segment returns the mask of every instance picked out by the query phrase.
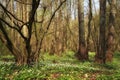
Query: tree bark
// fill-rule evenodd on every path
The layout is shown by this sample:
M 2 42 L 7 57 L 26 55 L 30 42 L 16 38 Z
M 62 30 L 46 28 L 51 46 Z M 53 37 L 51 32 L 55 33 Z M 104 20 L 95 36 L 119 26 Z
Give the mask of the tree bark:
M 78 0 L 78 16 L 79 30 L 79 46 L 78 51 L 76 55 L 77 58 L 82 61 L 87 60 L 88 60 L 88 53 L 86 48 L 85 39 L 85 35 L 84 22 L 84 0 Z
M 106 50 L 107 48 L 106 53 L 106 62 L 111 62 L 113 57 L 114 47 L 114 41 L 115 35 L 114 37 L 115 33 L 114 27 L 115 25 L 115 17 L 116 11 L 115 10 L 116 0 L 109 0 L 110 9 L 109 18 L 109 26 L 108 24 L 109 28 L 108 26 L 108 32 L 106 46 Z
M 99 34 L 99 45 L 96 56 L 95 57 L 95 61 L 99 63 L 105 63 L 105 59 L 106 47 L 105 35 L 106 31 L 105 29 L 106 25 L 106 0 L 100 0 L 100 27 L 99 31 L 100 29 Z
M 92 2 L 93 1 L 89 0 L 89 12 L 88 21 L 89 19 L 88 26 L 88 30 L 87 43 L 87 49 L 89 52 L 90 48 L 90 41 L 91 29 L 92 16 Z

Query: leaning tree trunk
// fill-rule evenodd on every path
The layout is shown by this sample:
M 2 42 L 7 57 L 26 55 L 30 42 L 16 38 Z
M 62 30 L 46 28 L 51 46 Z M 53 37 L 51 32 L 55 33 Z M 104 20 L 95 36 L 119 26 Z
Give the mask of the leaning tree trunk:
M 105 32 L 106 22 L 106 0 L 100 0 L 100 27 L 99 31 L 100 29 L 99 34 L 99 46 L 95 57 L 95 61 L 98 63 L 105 63 L 105 55 L 106 51 L 105 38 L 105 34 L 106 30 Z
M 84 0 L 78 0 L 78 15 L 79 29 L 79 48 L 77 54 L 76 52 L 76 57 L 80 60 L 82 61 L 87 60 L 88 60 L 88 53 L 86 48 L 85 39 L 85 35 L 84 22 Z
M 14 43 L 12 43 L 12 42 L 8 35 L 8 34 L 3 26 L 2 22 L 0 20 L 0 27 L 1 25 L 0 29 L 3 34 L 0 34 L 0 38 L 1 40 L 6 46 L 13 55 L 14 55 L 15 59 L 16 65 L 22 65 L 27 63 L 27 60 L 25 54 L 23 56 L 20 49 L 19 50 L 17 46 L 16 48 Z

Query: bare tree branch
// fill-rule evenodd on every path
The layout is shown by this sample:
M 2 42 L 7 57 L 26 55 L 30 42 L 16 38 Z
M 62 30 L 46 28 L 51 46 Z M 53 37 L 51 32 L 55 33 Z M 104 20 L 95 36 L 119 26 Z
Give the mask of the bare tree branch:
M 38 45 L 39 46 L 38 50 L 39 48 L 38 52 L 40 52 L 40 51 L 42 44 L 43 41 L 45 36 L 48 31 L 51 24 L 52 20 L 54 17 L 56 13 L 60 8 L 63 4 L 64 3 L 67 1 L 65 0 L 60 3 L 60 4 L 53 13 L 47 26 L 47 28 L 42 37 Z
M 6 25 L 9 25 L 7 26 L 13 29 L 18 30 L 16 27 L 14 27 L 1 18 L 0 17 L 0 21 L 4 22 Z
M 19 32 L 19 33 L 24 40 L 26 40 L 26 37 L 22 34 L 21 30 L 11 25 L 1 18 L 0 17 L 0 21 L 4 22 L 7 26 L 8 24 L 8 28 L 9 27 Z
M 14 55 L 15 55 L 12 50 L 13 48 L 13 44 L 8 36 L 8 34 L 3 26 L 2 22 L 0 20 L 0 29 L 2 32 L 4 36 L 4 38 L 1 36 L 0 36 L 2 41 L 4 41 L 5 38 L 6 42 L 7 43 L 5 43 L 8 48 L 12 53 Z
M 0 7 L 7 13 L 11 15 L 12 17 L 18 21 L 23 22 L 21 23 L 25 23 L 23 21 L 14 16 L 14 14 L 13 14 L 9 11 L 0 3 Z
M 31 3 L 23 2 L 19 0 L 15 0 L 15 1 L 20 3 L 22 4 L 29 5 L 33 5 Z

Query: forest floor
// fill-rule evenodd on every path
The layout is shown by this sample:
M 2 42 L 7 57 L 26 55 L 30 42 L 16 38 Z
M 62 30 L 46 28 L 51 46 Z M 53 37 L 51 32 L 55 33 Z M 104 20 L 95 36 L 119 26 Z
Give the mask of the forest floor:
M 14 65 L 12 61 L 13 59 L 13 57 L 11 56 L 1 56 L 0 59 L 0 80 L 120 80 L 120 53 L 118 52 L 114 53 L 114 57 L 113 62 L 104 64 L 98 64 L 93 62 L 95 53 L 93 52 L 91 52 L 89 53 L 90 57 L 90 61 L 85 62 L 81 62 L 77 60 L 74 56 L 74 53 L 70 51 L 67 52 L 60 56 L 54 55 L 55 56 L 51 56 L 46 53 L 46 54 L 41 57 L 45 60 L 41 59 L 40 62 L 32 67 L 24 66 L 20 66 L 18 67 Z

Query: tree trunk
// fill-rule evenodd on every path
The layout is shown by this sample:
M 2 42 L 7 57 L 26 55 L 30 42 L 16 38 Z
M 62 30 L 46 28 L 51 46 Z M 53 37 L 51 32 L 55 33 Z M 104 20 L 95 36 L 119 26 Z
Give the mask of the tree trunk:
M 0 30 L 2 31 L 3 35 L 1 33 L 0 38 L 1 40 L 6 46 L 13 55 L 14 55 L 16 64 L 19 65 L 26 64 L 26 57 L 24 57 L 21 53 L 20 48 L 19 50 L 16 46 L 15 48 L 14 42 L 13 44 L 9 37 L 7 32 L 5 30 L 5 28 L 4 28 L 2 23 L 1 22 L 0 20 L 0 27 L 1 25 Z M 26 56 L 25 53 L 24 55 Z
M 76 52 L 76 57 L 80 60 L 82 61 L 87 60 L 88 60 L 88 53 L 86 48 L 85 39 L 85 35 L 84 22 L 84 0 L 78 0 L 78 15 L 79 29 L 79 48 L 77 54 Z
M 105 32 L 106 22 L 106 0 L 100 0 L 100 27 L 99 31 L 100 29 L 99 34 L 99 45 L 96 56 L 95 57 L 95 61 L 98 63 L 105 63 L 105 57 L 106 49 L 105 38 L 105 34 L 106 30 Z
M 92 2 L 93 1 L 89 0 L 89 13 L 88 20 L 89 18 L 88 26 L 88 30 L 87 43 L 87 49 L 89 52 L 90 48 L 90 39 L 91 31 L 91 27 L 92 15 Z
M 110 0 L 109 3 L 110 7 L 109 20 L 108 34 L 107 36 L 106 49 L 107 49 L 106 54 L 106 60 L 107 62 L 111 62 L 113 57 L 114 43 L 114 38 L 115 32 L 114 28 L 115 24 L 115 17 L 116 11 L 115 10 L 116 0 Z

